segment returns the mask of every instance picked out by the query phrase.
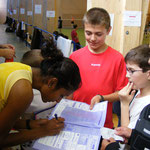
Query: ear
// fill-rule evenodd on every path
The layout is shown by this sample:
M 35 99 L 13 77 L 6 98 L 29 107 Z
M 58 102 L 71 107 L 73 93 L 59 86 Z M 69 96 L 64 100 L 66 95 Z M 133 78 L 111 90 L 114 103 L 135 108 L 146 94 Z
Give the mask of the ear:
M 56 78 L 52 78 L 48 80 L 48 87 L 54 89 L 55 89 L 56 86 L 58 82 L 58 79 Z
M 110 26 L 107 32 L 107 34 L 108 36 L 110 32 L 112 28 L 112 27 Z

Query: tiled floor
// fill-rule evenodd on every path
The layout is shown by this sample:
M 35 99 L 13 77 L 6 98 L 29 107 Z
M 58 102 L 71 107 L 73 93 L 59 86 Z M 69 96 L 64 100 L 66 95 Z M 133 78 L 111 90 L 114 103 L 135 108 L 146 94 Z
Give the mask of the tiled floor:
M 15 33 L 11 33 L 5 32 L 5 30 L 7 26 L 8 25 L 0 24 L 0 44 L 4 44 L 8 43 L 9 44 L 13 44 L 15 47 L 16 54 L 16 58 L 14 58 L 14 62 L 15 61 L 19 62 L 22 57 L 22 56 L 25 52 L 30 50 L 30 48 L 26 46 L 26 43 L 19 38 L 20 37 L 17 37 Z

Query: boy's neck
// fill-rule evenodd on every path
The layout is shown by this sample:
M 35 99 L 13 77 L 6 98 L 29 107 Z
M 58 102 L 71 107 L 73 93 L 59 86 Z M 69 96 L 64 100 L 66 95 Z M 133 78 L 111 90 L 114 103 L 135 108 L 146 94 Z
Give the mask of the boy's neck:
M 90 51 L 91 52 L 97 54 L 105 52 L 107 50 L 108 46 L 109 45 L 105 44 L 98 49 L 91 49 L 89 45 L 88 47 Z
M 140 97 L 138 98 L 150 95 L 150 90 L 148 89 L 150 89 L 149 85 L 148 87 L 141 89 L 140 90 L 140 94 L 136 97 Z

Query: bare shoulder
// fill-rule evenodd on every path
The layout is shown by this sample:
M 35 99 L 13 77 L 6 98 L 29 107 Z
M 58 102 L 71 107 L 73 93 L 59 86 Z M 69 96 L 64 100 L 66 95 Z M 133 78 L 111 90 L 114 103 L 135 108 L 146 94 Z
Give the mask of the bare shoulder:
M 30 96 L 32 97 L 33 96 L 32 83 L 29 81 L 25 79 L 21 79 L 19 80 L 15 83 L 11 89 L 11 90 L 10 94 L 16 94 L 16 92 L 17 92 L 18 97 L 20 93 L 23 97 L 23 95 Z
M 13 86 L 10 91 L 8 98 L 8 106 L 14 106 L 12 107 L 16 109 L 16 113 L 18 111 L 19 114 L 24 112 L 28 107 L 32 101 L 33 97 L 33 95 L 32 84 L 30 83 L 31 82 L 25 79 L 20 79 L 22 80 L 18 80 Z

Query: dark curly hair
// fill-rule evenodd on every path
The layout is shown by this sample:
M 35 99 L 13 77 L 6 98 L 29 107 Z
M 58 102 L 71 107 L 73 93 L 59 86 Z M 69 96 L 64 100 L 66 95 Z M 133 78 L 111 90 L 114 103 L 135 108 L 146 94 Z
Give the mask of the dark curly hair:
M 54 58 L 48 59 L 43 60 L 41 64 L 41 72 L 42 76 L 47 77 L 45 76 L 55 77 L 59 80 L 58 81 L 56 88 L 65 88 L 67 90 L 71 91 L 75 91 L 79 86 L 81 82 L 81 79 L 79 69 L 75 62 L 72 60 L 68 58 L 64 57 L 61 58 L 55 57 Z

